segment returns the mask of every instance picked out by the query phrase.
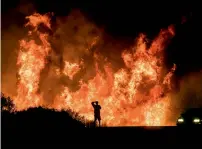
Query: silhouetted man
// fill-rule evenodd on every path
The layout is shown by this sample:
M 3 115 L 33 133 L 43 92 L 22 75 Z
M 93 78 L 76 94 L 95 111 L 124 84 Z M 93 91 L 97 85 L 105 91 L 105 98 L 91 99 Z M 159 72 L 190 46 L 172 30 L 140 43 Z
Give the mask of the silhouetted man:
M 99 127 L 100 127 L 100 123 L 101 119 L 100 113 L 101 107 L 98 103 L 98 101 L 93 102 L 91 103 L 94 109 L 94 124 L 96 127 L 96 121 L 97 119 L 99 123 Z

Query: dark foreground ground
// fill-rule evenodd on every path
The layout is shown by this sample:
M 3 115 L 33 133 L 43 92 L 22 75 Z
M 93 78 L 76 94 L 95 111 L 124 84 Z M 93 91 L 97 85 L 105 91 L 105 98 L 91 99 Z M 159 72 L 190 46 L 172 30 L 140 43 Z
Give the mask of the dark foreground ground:
M 6 112 L 2 112 L 2 129 L 1 127 L 2 133 L 1 135 L 2 139 L 2 149 L 8 145 L 17 144 L 68 144 L 79 144 L 86 143 L 90 144 L 95 143 L 99 144 L 108 143 L 126 143 L 138 144 L 153 143 L 161 144 L 168 143 L 166 144 L 184 143 L 200 143 L 201 141 L 202 127 L 138 127 L 116 127 L 112 128 L 108 127 L 98 128 L 87 128 L 81 123 L 71 118 L 67 113 L 63 112 L 58 112 L 48 111 L 41 109 L 32 109 L 27 112 L 23 112 L 15 114 L 10 114 Z

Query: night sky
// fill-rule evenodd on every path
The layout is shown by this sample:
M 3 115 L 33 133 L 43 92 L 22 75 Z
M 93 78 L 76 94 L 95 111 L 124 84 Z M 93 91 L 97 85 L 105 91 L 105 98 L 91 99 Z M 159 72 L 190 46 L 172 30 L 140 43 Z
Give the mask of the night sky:
M 200 15 L 199 11 L 195 7 L 195 5 L 188 2 L 184 2 L 174 3 L 170 1 L 168 2 L 157 2 L 137 1 L 139 2 L 131 1 L 130 3 L 125 1 L 113 1 L 109 2 L 105 1 L 89 1 L 85 3 L 80 1 L 50 0 L 43 0 L 21 1 L 17 0 L 13 1 L 9 0 L 2 0 L 2 30 L 4 30 L 14 23 L 22 27 L 25 21 L 25 16 L 35 11 L 35 10 L 40 13 L 54 12 L 55 16 L 67 16 L 70 11 L 76 8 L 80 9 L 87 18 L 99 26 L 104 27 L 106 32 L 115 38 L 127 40 L 129 42 L 133 42 L 133 39 L 137 37 L 138 34 L 143 32 L 151 39 L 158 34 L 161 28 L 164 28 L 173 23 L 176 27 L 176 35 L 169 46 L 166 50 L 166 64 L 171 68 L 173 63 L 177 64 L 176 76 L 183 76 L 190 72 L 198 71 L 202 69 L 201 56 L 200 52 L 201 50 L 201 40 L 200 36 L 201 34 Z M 35 7 L 27 7 L 26 13 L 20 12 L 18 8 L 24 4 L 30 4 Z M 186 22 L 182 23 L 183 17 L 186 18 Z M 54 24 L 54 16 L 52 20 Z

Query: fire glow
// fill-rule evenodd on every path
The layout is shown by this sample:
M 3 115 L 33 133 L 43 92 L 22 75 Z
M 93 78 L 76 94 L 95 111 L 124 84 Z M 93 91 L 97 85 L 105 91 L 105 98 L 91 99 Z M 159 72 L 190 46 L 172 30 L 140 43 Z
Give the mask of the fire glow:
M 98 100 L 102 108 L 101 112 L 102 122 L 109 126 L 152 126 L 171 125 L 166 123 L 166 117 L 168 113 L 168 108 L 170 100 L 168 93 L 172 91 L 171 82 L 171 78 L 176 68 L 176 65 L 165 75 L 165 67 L 163 63 L 163 53 L 168 41 L 175 35 L 173 25 L 169 26 L 168 29 L 163 29 L 152 42 L 148 48 L 145 35 L 141 34 L 131 48 L 123 50 L 121 57 L 124 61 L 125 67 L 120 69 L 116 72 L 112 69 L 111 64 L 107 61 L 102 62 L 105 71 L 101 71 L 98 66 L 98 60 L 101 55 L 97 54 L 94 57 L 96 74 L 93 79 L 89 79 L 87 83 L 80 79 L 80 88 L 74 92 L 69 90 L 68 85 L 63 87 L 63 91 L 58 93 L 52 104 L 46 105 L 42 96 L 43 92 L 39 92 L 40 74 L 46 66 L 48 57 L 52 49 L 48 39 L 49 34 L 38 31 L 38 26 L 42 23 L 49 29 L 51 30 L 50 20 L 48 15 L 41 15 L 36 13 L 26 18 L 30 21 L 25 25 L 31 28 L 28 34 L 28 38 L 20 40 L 20 47 L 18 55 L 17 64 L 19 70 L 18 75 L 17 95 L 14 100 L 17 110 L 24 110 L 30 107 L 42 106 L 46 108 L 52 108 L 56 110 L 71 109 L 77 112 L 87 120 L 93 120 L 93 110 L 91 106 L 92 101 Z M 67 61 L 63 61 L 64 65 L 63 70 L 56 68 L 54 72 L 56 76 L 60 77 L 62 74 L 69 77 L 69 79 L 74 81 L 74 76 L 80 71 L 83 66 L 84 60 L 82 60 L 78 63 L 72 63 Z M 30 37 L 34 35 L 37 36 L 40 42 L 38 43 Z M 99 39 L 95 38 L 91 45 L 96 45 Z

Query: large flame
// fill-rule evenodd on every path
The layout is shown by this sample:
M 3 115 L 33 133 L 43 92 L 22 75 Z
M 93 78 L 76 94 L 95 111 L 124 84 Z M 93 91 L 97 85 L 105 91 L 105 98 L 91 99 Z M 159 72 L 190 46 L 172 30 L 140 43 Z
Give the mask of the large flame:
M 20 43 L 20 47 L 17 62 L 18 67 L 19 65 L 19 70 L 18 74 L 19 76 L 18 87 L 17 89 L 18 95 L 15 101 L 17 109 L 23 109 L 28 107 L 37 106 L 39 105 L 41 98 L 41 97 L 38 93 L 40 74 L 46 63 L 46 58 L 48 54 L 51 49 L 49 42 L 47 41 L 48 35 L 44 33 L 45 34 L 41 33 L 37 30 L 37 28 L 40 23 L 44 23 L 49 29 L 50 27 L 50 20 L 48 16 L 42 16 L 36 13 L 34 15 L 27 17 L 30 21 L 24 26 L 29 26 L 33 27 L 33 31 L 29 31 L 30 36 L 35 33 L 37 34 L 40 40 L 41 44 L 42 45 L 38 45 L 33 39 L 21 40 Z
M 172 89 L 170 80 L 176 67 L 175 64 L 171 71 L 166 74 L 163 62 L 163 52 L 168 42 L 174 35 L 174 27 L 172 26 L 160 31 L 159 35 L 154 40 L 149 47 L 145 35 L 141 34 L 132 47 L 123 51 L 122 58 L 126 67 L 114 72 L 108 60 L 101 63 L 104 67 L 104 71 L 101 71 L 98 66 L 100 54 L 94 55 L 96 73 L 95 77 L 86 83 L 81 78 L 80 83 L 80 87 L 77 91 L 72 91 L 65 85 L 62 92 L 58 92 L 58 94 L 55 98 L 53 103 L 46 105 L 43 103 L 42 94 L 39 90 L 40 74 L 46 65 L 48 56 L 51 51 L 51 45 L 48 39 L 48 34 L 38 30 L 39 25 L 43 23 L 48 29 L 51 29 L 50 20 L 48 15 L 41 15 L 36 13 L 28 17 L 29 21 L 25 26 L 30 26 L 29 38 L 21 40 L 17 63 L 19 68 L 18 77 L 18 87 L 17 92 L 18 94 L 14 101 L 18 110 L 22 110 L 31 107 L 44 106 L 48 108 L 53 108 L 57 110 L 67 109 L 71 109 L 77 112 L 87 120 L 93 120 L 93 110 L 91 106 L 92 101 L 98 100 L 102 108 L 101 112 L 102 122 L 109 126 L 150 125 L 169 125 L 166 120 L 170 99 L 168 94 Z M 63 75 L 67 76 L 74 81 L 74 76 L 78 73 L 85 62 L 83 60 L 79 63 L 73 63 L 68 61 L 64 61 L 64 66 L 63 70 L 57 69 L 53 72 L 58 76 Z M 100 38 L 95 38 L 91 45 L 94 46 Z M 31 38 L 33 36 L 38 36 L 39 42 L 36 41 Z

